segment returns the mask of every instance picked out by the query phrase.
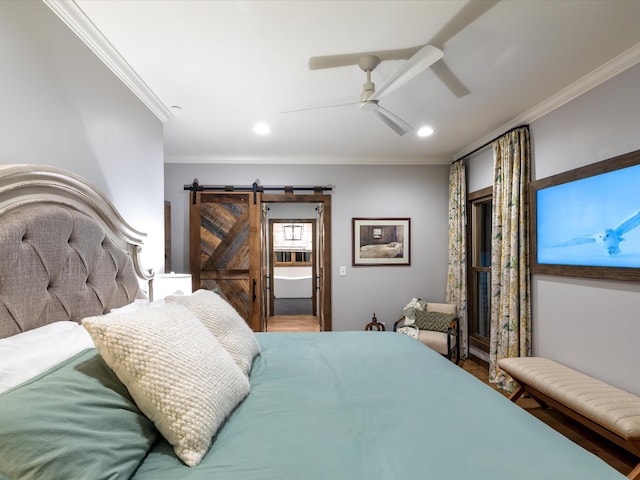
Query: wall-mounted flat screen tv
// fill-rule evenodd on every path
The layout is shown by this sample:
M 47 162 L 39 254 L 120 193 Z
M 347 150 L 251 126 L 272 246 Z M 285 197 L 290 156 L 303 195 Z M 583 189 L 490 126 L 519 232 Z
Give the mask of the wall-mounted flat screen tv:
M 532 272 L 550 274 L 619 280 L 640 280 L 640 150 L 533 182 L 530 192 L 531 207 Z

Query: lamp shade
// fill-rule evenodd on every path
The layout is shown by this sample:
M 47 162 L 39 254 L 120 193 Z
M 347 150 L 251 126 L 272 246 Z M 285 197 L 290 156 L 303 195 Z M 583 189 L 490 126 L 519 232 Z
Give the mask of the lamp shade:
M 174 273 L 173 272 L 168 274 L 156 274 L 151 282 L 150 295 L 150 301 L 156 301 L 171 295 L 190 295 L 192 292 L 192 277 L 190 274 Z

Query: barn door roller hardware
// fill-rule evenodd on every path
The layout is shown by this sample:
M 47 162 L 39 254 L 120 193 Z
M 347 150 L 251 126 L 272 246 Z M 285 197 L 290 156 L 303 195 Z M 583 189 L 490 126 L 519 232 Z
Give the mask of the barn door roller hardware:
M 193 184 L 184 185 L 184 190 L 192 191 L 192 203 L 196 204 L 196 196 L 197 192 L 208 191 L 239 192 L 253 192 L 254 204 L 257 202 L 257 192 L 276 191 L 282 191 L 288 193 L 293 193 L 296 191 L 312 191 L 316 193 L 333 190 L 331 186 L 262 186 L 255 182 L 250 186 L 239 186 L 227 185 L 223 186 L 219 185 L 200 185 L 198 179 L 194 179 Z

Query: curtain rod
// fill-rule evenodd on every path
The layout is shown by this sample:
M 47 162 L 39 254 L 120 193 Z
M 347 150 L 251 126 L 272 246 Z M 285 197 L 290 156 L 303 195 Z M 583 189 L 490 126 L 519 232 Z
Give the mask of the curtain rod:
M 254 198 L 254 205 L 256 202 L 256 196 L 257 192 L 274 191 L 283 191 L 286 193 L 292 193 L 295 191 L 311 191 L 319 193 L 325 191 L 332 191 L 332 186 L 270 186 L 272 187 L 262 186 L 255 182 L 250 186 L 239 186 L 227 185 L 223 186 L 217 185 L 200 185 L 198 179 L 194 179 L 193 184 L 184 185 L 184 190 L 192 191 L 193 197 L 193 204 L 196 204 L 196 195 L 198 191 L 215 191 L 238 192 L 253 192 Z
M 523 128 L 527 128 L 530 126 L 527 124 L 521 125 L 510 129 L 498 136 L 486 142 L 480 146 L 476 148 L 470 152 L 457 159 L 453 163 L 461 161 L 483 149 L 497 140 L 506 135 L 516 130 Z

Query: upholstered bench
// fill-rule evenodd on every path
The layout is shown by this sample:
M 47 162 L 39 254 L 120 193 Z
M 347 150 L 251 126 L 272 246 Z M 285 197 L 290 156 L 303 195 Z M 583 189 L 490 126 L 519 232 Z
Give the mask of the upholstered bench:
M 543 406 L 551 406 L 588 427 L 634 454 L 640 457 L 640 397 L 634 395 L 583 374 L 552 360 L 538 357 L 519 357 L 498 360 L 498 366 L 520 385 L 509 398 L 514 402 L 526 391 Z M 640 478 L 640 462 L 627 477 L 635 480 Z

